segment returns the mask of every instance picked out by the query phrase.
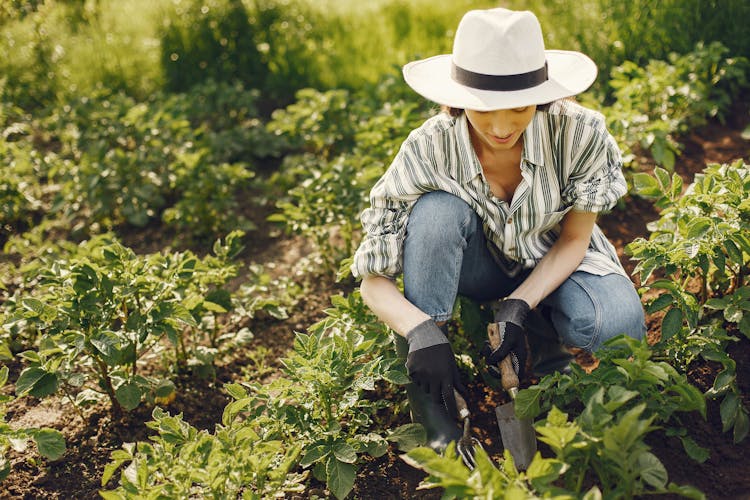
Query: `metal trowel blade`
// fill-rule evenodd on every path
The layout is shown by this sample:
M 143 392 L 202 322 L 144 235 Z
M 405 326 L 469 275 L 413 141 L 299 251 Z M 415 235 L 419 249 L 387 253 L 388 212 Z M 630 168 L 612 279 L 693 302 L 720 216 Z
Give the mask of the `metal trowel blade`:
M 536 436 L 531 419 L 519 419 L 515 414 L 514 402 L 510 402 L 499 406 L 495 410 L 498 424 L 500 429 L 502 441 L 504 448 L 509 450 L 517 468 L 520 470 L 526 470 L 537 450 Z

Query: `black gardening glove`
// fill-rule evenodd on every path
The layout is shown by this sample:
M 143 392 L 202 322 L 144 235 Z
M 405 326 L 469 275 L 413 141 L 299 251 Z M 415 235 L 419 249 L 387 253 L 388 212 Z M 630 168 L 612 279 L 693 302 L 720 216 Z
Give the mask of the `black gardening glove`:
M 406 367 L 410 378 L 419 388 L 429 395 L 436 404 L 444 405 L 449 414 L 455 419 L 458 414 L 453 389 L 465 394 L 465 390 L 461 383 L 454 355 L 448 340 L 443 332 L 431 318 L 420 324 L 406 334 L 409 347 L 406 363 Z
M 491 374 L 500 378 L 499 363 L 510 354 L 513 367 L 519 378 L 522 378 L 527 356 L 526 343 L 523 325 L 530 308 L 524 300 L 518 299 L 506 299 L 501 301 L 495 313 L 494 321 L 498 324 L 500 335 L 500 344 L 498 348 L 493 350 L 488 342 L 482 352 L 484 356 Z

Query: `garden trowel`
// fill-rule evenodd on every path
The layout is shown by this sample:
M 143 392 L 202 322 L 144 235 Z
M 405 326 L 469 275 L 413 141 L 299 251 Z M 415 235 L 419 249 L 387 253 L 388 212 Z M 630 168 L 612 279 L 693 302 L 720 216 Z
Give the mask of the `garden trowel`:
M 515 413 L 515 398 L 518 392 L 519 380 L 513 367 L 510 355 L 502 360 L 499 367 L 502 385 L 510 397 L 511 401 L 495 408 L 496 415 L 501 434 L 502 442 L 505 449 L 509 450 L 517 468 L 521 470 L 526 470 L 537 450 L 535 430 L 530 419 L 519 419 Z M 493 350 L 497 349 L 501 341 L 497 323 L 490 323 L 488 327 L 489 343 Z

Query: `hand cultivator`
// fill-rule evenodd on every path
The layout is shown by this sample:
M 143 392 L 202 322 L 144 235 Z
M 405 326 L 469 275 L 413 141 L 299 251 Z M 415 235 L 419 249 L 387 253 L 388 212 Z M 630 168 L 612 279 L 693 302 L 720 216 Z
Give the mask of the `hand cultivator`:
M 471 435 L 470 424 L 470 412 L 464 399 L 458 392 L 454 390 L 454 394 L 456 401 L 459 414 L 459 418 L 463 421 L 463 436 L 457 441 L 456 449 L 458 453 L 467 467 L 472 470 L 476 467 L 475 452 L 475 448 L 483 448 L 478 439 Z

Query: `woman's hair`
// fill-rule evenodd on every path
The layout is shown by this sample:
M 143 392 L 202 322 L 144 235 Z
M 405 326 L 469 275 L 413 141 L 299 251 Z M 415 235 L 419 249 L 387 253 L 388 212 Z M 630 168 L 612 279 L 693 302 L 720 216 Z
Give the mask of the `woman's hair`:
M 455 108 L 448 106 L 443 105 L 440 109 L 443 112 L 454 118 L 458 117 L 464 112 L 464 108 Z M 548 109 L 552 103 L 551 101 L 550 103 L 538 104 L 536 109 L 539 111 L 544 111 Z M 574 99 L 572 98 L 564 98 L 567 99 Z

